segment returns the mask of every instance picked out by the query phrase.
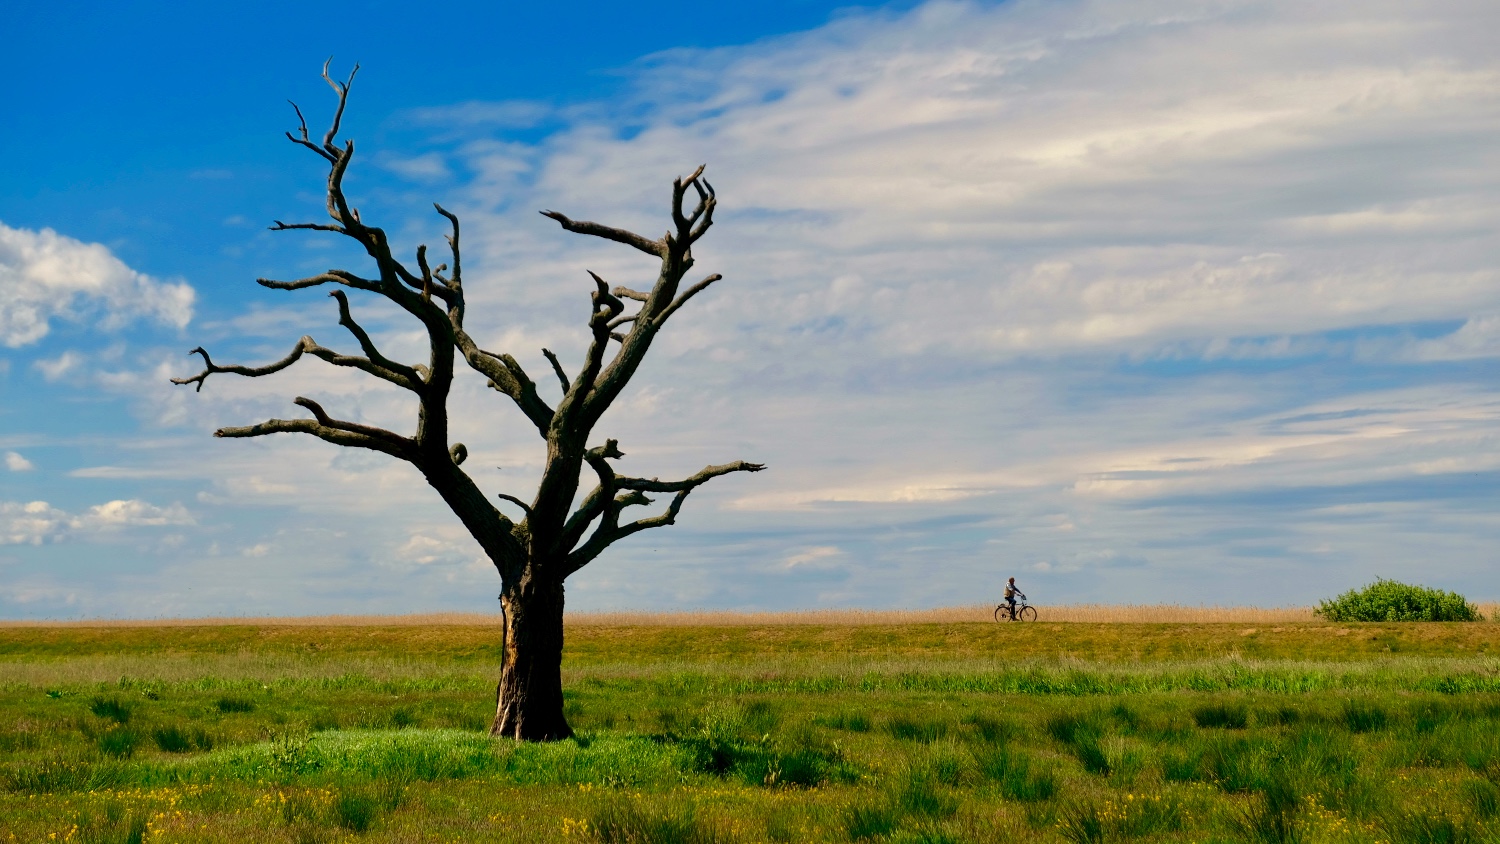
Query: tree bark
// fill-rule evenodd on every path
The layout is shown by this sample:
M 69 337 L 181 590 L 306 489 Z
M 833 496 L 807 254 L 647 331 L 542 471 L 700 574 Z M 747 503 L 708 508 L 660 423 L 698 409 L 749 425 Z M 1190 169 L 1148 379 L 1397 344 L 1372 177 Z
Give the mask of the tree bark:
M 521 581 L 503 593 L 501 599 L 505 614 L 504 666 L 497 690 L 497 710 L 490 731 L 492 735 L 530 741 L 552 741 L 573 735 L 564 715 L 561 676 L 561 663 L 564 638 L 563 626 L 564 592 L 562 582 L 546 576 L 536 576 L 534 564 Z

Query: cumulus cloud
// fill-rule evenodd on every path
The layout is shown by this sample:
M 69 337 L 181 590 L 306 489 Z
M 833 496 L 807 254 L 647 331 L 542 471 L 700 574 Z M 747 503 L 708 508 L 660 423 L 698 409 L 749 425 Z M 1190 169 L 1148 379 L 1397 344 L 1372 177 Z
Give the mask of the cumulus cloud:
M 87 244 L 45 228 L 39 231 L 11 228 L 0 222 L 0 343 L 13 348 L 36 342 L 49 332 L 52 319 L 81 320 L 94 318 L 102 328 L 114 328 L 138 318 L 182 328 L 190 321 L 195 294 L 189 284 L 160 281 L 131 269 L 100 244 Z
M 12 472 L 22 472 L 34 470 L 34 464 L 22 455 L 14 451 L 10 451 L 5 453 L 5 463 L 8 470 Z
M 67 514 L 42 501 L 26 502 L 0 502 L 0 544 L 24 544 L 39 545 L 43 542 L 61 537 L 70 519 Z
M 179 504 L 159 507 L 140 500 L 116 500 L 93 506 L 79 514 L 70 514 L 43 501 L 21 502 L 0 502 L 0 544 L 35 545 L 71 538 L 100 539 L 126 528 L 193 524 L 193 517 Z

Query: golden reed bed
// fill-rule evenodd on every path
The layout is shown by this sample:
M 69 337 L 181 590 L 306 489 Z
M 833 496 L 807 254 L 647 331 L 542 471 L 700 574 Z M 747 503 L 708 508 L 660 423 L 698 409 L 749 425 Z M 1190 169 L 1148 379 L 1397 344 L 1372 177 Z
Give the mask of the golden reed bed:
M 764 626 L 787 625 L 868 625 L 969 622 L 991 621 L 994 604 L 930 609 L 894 610 L 831 609 L 778 612 L 746 612 L 701 610 L 674 612 L 603 612 L 569 613 L 567 619 L 568 626 Z M 1283 607 L 1277 608 L 1162 605 L 1083 604 L 1039 607 L 1040 620 L 1051 622 L 1111 623 L 1257 623 L 1264 624 L 1318 621 L 1310 607 Z M 291 617 L 240 617 L 0 621 L 0 627 L 69 626 L 150 627 L 242 625 L 273 626 L 499 626 L 500 614 L 442 612 L 404 615 L 338 615 Z M 1500 620 L 1500 603 L 1490 602 L 1477 604 L 1487 620 Z

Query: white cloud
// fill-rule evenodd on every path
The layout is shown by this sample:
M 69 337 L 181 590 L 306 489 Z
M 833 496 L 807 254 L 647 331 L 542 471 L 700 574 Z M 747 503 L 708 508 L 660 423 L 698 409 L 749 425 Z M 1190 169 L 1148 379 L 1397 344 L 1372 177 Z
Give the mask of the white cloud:
M 393 155 L 379 155 L 376 160 L 379 166 L 392 172 L 408 180 L 421 183 L 429 183 L 442 181 L 452 177 L 452 173 L 442 155 L 435 153 L 427 153 L 416 157 L 404 158 Z
M 70 521 L 70 527 L 82 531 L 105 531 L 137 526 L 157 526 L 193 524 L 193 518 L 180 504 L 173 504 L 164 508 L 155 506 L 143 501 L 133 500 L 116 500 L 93 506 L 79 516 Z
M 1433 339 L 1418 341 L 1407 344 L 1408 356 L 1421 361 L 1437 361 L 1492 357 L 1500 356 L 1500 314 L 1476 314 L 1465 321 L 1463 325 L 1452 333 Z
M 69 350 L 52 359 L 38 359 L 33 365 L 42 373 L 45 380 L 50 381 L 58 381 L 70 372 L 75 371 L 84 360 L 84 356 L 80 352 Z
M 62 540 L 66 538 L 107 539 L 109 535 L 127 528 L 193 524 L 193 518 L 179 503 L 160 508 L 142 500 L 116 500 L 93 506 L 80 514 L 72 515 L 43 501 L 21 502 L 0 502 L 0 544 L 35 545 Z
M 69 518 L 67 514 L 42 501 L 26 502 L 0 502 L 0 544 L 24 544 L 39 545 L 46 541 L 58 538 L 65 531 Z
M 0 343 L 13 348 L 33 343 L 46 335 L 54 318 L 78 321 L 96 315 L 100 326 L 110 330 L 134 319 L 147 319 L 180 328 L 190 322 L 195 293 L 188 284 L 159 281 L 129 268 L 101 244 L 87 244 L 45 228 L 39 231 L 11 228 L 0 222 Z
M 416 114 L 435 136 L 417 158 L 368 159 L 361 184 L 412 193 L 394 177 L 470 179 L 433 195 L 464 216 L 469 326 L 484 347 L 514 353 L 550 400 L 557 394 L 540 347 L 555 349 L 572 370 L 587 338 L 588 269 L 635 287 L 656 268 L 631 251 L 558 232 L 536 208 L 660 233 L 670 178 L 706 160 L 721 202 L 717 227 L 697 249 L 697 271 L 727 276 L 673 319 L 633 386 L 597 432 L 621 440 L 623 472 L 670 478 L 736 457 L 768 463 L 771 472 L 722 478 L 692 494 L 676 527 L 632 536 L 568 583 L 573 606 L 782 606 L 813 601 L 862 605 L 961 603 L 995 585 L 996 564 L 1026 569 L 1045 600 L 1257 600 L 1269 575 L 1300 591 L 1264 601 L 1311 600 L 1385 565 L 1493 589 L 1491 555 L 1500 527 L 1489 506 L 1500 471 L 1500 395 L 1470 360 L 1500 356 L 1500 63 L 1486 34 L 1500 27 L 1500 6 L 1455 1 L 1310 4 L 1274 0 L 931 3 L 908 14 L 851 14 L 815 31 L 718 51 L 681 50 L 640 63 L 634 95 L 571 110 L 466 103 Z M 425 595 L 493 600 L 494 571 L 418 474 L 398 462 L 289 435 L 250 442 L 210 440 L 212 427 L 302 414 L 288 400 L 307 394 L 341 417 L 410 432 L 416 418 L 410 397 L 309 359 L 266 380 L 216 376 L 202 394 L 165 383 L 197 369 L 176 350 L 81 365 L 55 357 L 45 365 L 132 401 L 141 418 L 197 437 L 136 454 L 99 453 L 74 479 L 190 483 L 224 555 L 269 546 L 258 569 L 343 585 L 355 565 L 382 569 L 370 592 L 400 610 Z M 540 442 L 497 394 L 471 379 L 454 388 L 454 437 L 470 447 L 469 468 L 486 491 L 528 496 L 544 456 Z M 335 348 L 353 348 L 321 294 L 310 293 L 201 328 L 244 341 L 219 363 L 274 361 L 304 332 Z M 354 310 L 388 354 L 420 361 L 420 337 L 358 295 Z M 377 221 L 400 240 L 441 244 L 442 220 L 428 214 Z M 311 611 L 356 606 L 369 595 L 287 593 L 284 582 L 262 594 Z M 9 534 L 50 539 L 82 516 L 41 510 Z M 537 145 L 509 141 L 504 128 L 561 125 Z M 208 537 L 186 530 L 181 567 Z
M 5 463 L 8 470 L 12 472 L 22 472 L 34 470 L 34 464 L 22 455 L 14 451 L 10 451 L 5 453 Z
M 1301 4 L 1284 0 L 1183 4 L 1164 16 L 1159 3 L 1137 2 L 932 3 L 899 18 L 854 15 L 816 32 L 719 51 L 679 51 L 660 58 L 642 78 L 637 99 L 583 117 L 532 159 L 529 180 L 507 192 L 505 209 L 542 207 L 655 232 L 668 178 L 705 159 L 719 191 L 721 224 L 700 250 L 727 279 L 698 310 L 740 316 L 740 330 L 771 335 L 755 340 L 699 330 L 688 348 L 717 345 L 756 362 L 755 347 L 809 362 L 847 352 L 916 358 L 938 352 L 1013 355 L 1152 350 L 1174 342 L 1340 330 L 1373 324 L 1464 318 L 1476 309 L 1500 309 L 1500 170 L 1490 140 L 1500 132 L 1500 61 L 1471 35 L 1478 16 L 1500 26 L 1500 12 L 1458 0 L 1432 4 Z M 515 169 L 516 154 L 475 143 L 457 150 L 477 171 Z M 533 247 L 506 238 L 485 240 L 500 265 L 529 264 Z M 495 184 L 480 178 L 472 202 L 490 204 Z M 622 137 L 612 124 L 628 114 L 639 130 Z M 478 230 L 518 229 L 520 218 Z
M 783 562 L 783 568 L 790 569 L 801 567 L 825 568 L 837 563 L 845 556 L 845 552 L 835 546 L 815 546 L 789 556 Z

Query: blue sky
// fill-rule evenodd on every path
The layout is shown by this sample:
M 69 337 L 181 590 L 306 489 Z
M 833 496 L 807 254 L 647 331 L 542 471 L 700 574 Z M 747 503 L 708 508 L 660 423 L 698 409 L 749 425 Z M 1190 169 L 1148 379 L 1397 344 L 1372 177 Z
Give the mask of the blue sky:
M 296 413 L 289 398 L 307 394 L 342 415 L 406 430 L 414 423 L 403 397 L 308 362 L 266 380 L 217 379 L 197 395 L 166 380 L 195 371 L 185 351 L 202 343 L 221 361 L 268 362 L 306 333 L 331 346 L 346 341 L 326 296 L 265 291 L 252 281 L 360 264 L 341 244 L 264 229 L 271 219 L 313 219 L 319 211 L 320 162 L 285 141 L 294 99 L 319 129 L 333 100 L 316 73 L 329 54 L 338 75 L 361 62 L 345 132 L 359 148 L 349 193 L 406 251 L 441 238 L 433 200 L 464 218 L 471 327 L 539 374 L 544 345 L 568 359 L 582 353 L 590 268 L 624 285 L 652 274 L 638 256 L 566 235 L 535 212 L 543 207 L 653 233 L 665 227 L 669 181 L 705 161 L 722 202 L 718 225 L 698 249 L 699 266 L 727 277 L 680 315 L 597 435 L 619 438 L 630 472 L 668 477 L 734 458 L 769 463 L 770 472 L 723 478 L 694 494 L 677 525 L 626 540 L 568 582 L 575 609 L 918 607 L 983 602 L 1013 573 L 1035 600 L 1301 605 L 1384 575 L 1498 599 L 1496 493 L 1500 491 L 1500 61 L 1490 43 L 1500 12 L 1491 2 L 1010 2 L 844 6 L 791 0 L 720 11 L 687 4 L 475 4 L 366 4 L 358 15 L 277 3 L 226 12 L 190 4 L 26 4 L 9 20 L 0 198 L 0 618 L 491 610 L 499 579 L 416 472 L 382 458 L 297 439 L 214 441 L 213 428 Z M 482 383 L 462 383 L 455 397 L 476 477 L 487 490 L 529 497 L 543 449 Z M 416 355 L 415 334 L 394 313 L 355 299 L 355 308 L 386 349 Z

